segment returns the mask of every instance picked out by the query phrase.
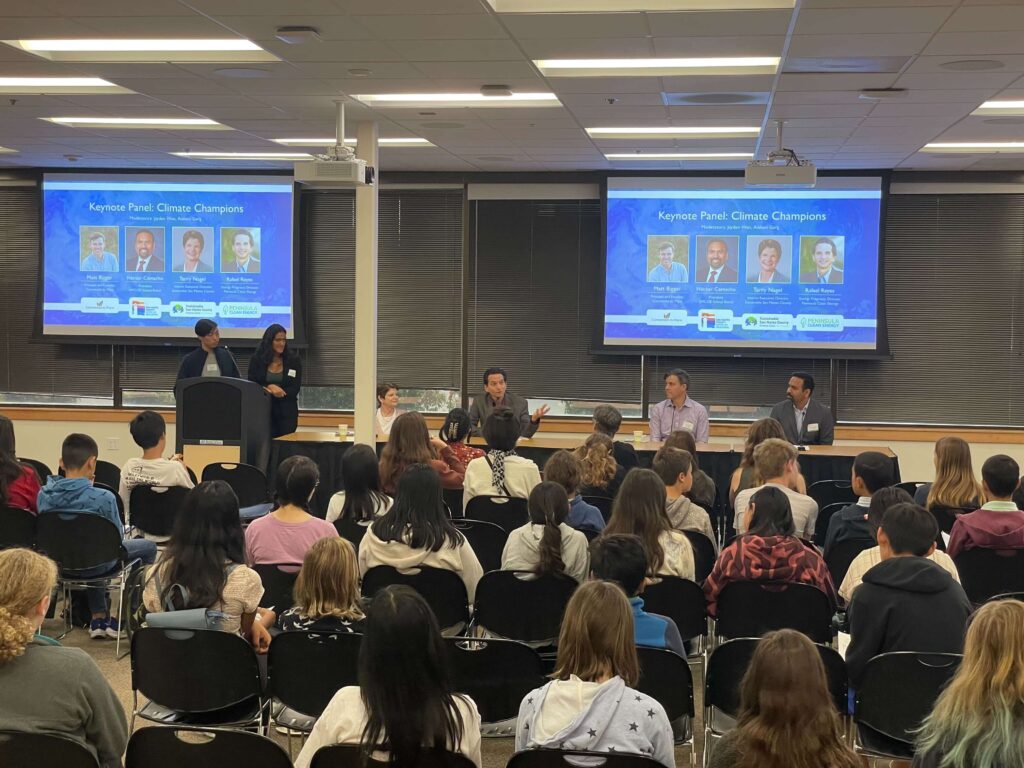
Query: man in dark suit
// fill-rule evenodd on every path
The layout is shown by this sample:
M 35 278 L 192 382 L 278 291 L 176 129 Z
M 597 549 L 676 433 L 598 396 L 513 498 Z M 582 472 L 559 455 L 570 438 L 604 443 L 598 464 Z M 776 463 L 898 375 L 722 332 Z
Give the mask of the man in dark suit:
M 147 229 L 140 229 L 135 233 L 134 246 L 135 255 L 128 258 L 126 272 L 164 272 L 165 266 L 163 258 L 155 254 L 155 238 L 153 232 Z
M 698 274 L 697 281 L 704 283 L 737 283 L 739 278 L 736 270 L 728 265 L 729 253 L 728 246 L 725 240 L 716 238 L 708 241 L 706 254 L 707 266 L 701 269 Z
M 800 371 L 792 373 L 787 390 L 787 399 L 774 405 L 770 415 L 782 424 L 787 440 L 791 443 L 799 445 L 831 445 L 834 441 L 834 419 L 828 407 L 812 399 L 815 384 L 813 376 L 809 373 Z
M 813 249 L 813 258 L 816 269 L 811 272 L 802 272 L 800 276 L 800 283 L 840 284 L 844 282 L 844 271 L 834 265 L 837 258 L 837 248 L 835 243 L 831 238 L 821 237 L 815 241 Z
M 195 324 L 194 330 L 201 347 L 186 355 L 182 360 L 177 379 L 200 377 L 223 377 L 241 378 L 236 362 L 227 347 L 220 346 L 219 326 L 214 321 L 203 318 Z
M 507 390 L 507 376 L 504 369 L 496 367 L 486 369 L 483 376 L 484 392 L 475 397 L 469 411 L 472 436 L 481 436 L 483 425 L 487 418 L 496 408 L 505 407 L 512 410 L 521 426 L 521 437 L 530 438 L 538 431 L 542 417 L 550 411 L 548 405 L 543 405 L 531 414 L 529 410 L 527 400 Z

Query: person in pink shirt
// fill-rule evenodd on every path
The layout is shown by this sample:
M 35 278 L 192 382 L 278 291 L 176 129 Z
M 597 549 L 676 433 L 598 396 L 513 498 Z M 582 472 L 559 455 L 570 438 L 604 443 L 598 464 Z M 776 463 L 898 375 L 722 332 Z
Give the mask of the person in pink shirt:
M 301 564 L 308 549 L 319 539 L 340 535 L 332 524 L 310 514 L 309 503 L 319 483 L 318 467 L 309 457 L 293 455 L 279 465 L 275 478 L 275 496 L 276 508 L 266 516 L 251 523 L 245 531 L 246 559 L 249 566 L 265 564 Z
M 16 455 L 15 436 L 13 423 L 8 417 L 0 415 L 0 504 L 26 509 L 34 513 L 38 510 L 36 501 L 40 488 L 40 480 L 32 466 L 18 462 Z

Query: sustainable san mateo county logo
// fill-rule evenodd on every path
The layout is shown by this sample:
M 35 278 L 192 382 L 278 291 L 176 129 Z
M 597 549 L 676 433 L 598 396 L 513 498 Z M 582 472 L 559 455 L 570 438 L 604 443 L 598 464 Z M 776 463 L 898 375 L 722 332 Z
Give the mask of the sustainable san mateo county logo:
M 747 328 L 756 328 L 758 325 L 758 320 L 754 315 L 749 315 L 745 318 L 744 325 Z
M 185 306 L 180 303 L 173 303 L 171 310 L 171 314 L 179 316 L 185 314 Z

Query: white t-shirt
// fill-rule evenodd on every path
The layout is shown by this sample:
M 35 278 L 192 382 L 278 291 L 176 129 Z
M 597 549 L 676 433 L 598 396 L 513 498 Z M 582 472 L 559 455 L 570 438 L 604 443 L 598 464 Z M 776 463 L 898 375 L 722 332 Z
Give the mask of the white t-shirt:
M 333 523 L 339 518 L 344 506 L 346 495 L 344 491 L 339 491 L 331 497 L 326 515 L 326 521 Z M 376 506 L 374 512 L 375 517 L 379 517 L 384 514 L 391 508 L 393 501 L 391 497 L 382 494 L 377 500 Z
M 509 496 L 527 499 L 535 486 L 540 484 L 541 480 L 539 469 L 532 460 L 518 456 L 508 456 L 505 460 L 505 483 Z M 485 456 L 471 460 L 466 468 L 463 484 L 464 511 L 470 500 L 476 496 L 487 495 L 504 495 L 493 485 L 493 471 Z
M 132 489 L 139 485 L 193 488 L 194 485 L 183 462 L 164 458 L 152 459 L 144 459 L 140 457 L 134 457 L 127 460 L 121 469 L 119 495 L 124 503 L 126 522 L 130 526 L 130 498 Z
M 795 528 L 795 532 L 798 537 L 809 538 L 813 537 L 818 510 L 818 505 L 812 498 L 777 483 L 770 483 L 757 487 L 744 490 L 737 494 L 734 507 L 735 514 L 734 523 L 737 534 L 746 533 L 745 516 L 751 498 L 759 489 L 767 487 L 774 487 L 783 491 L 789 499 Z

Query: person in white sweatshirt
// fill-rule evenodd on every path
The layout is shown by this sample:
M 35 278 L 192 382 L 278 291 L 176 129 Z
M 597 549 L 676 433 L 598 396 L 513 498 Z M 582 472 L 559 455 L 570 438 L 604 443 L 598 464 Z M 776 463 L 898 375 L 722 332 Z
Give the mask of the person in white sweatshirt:
M 529 571 L 536 575 L 559 573 L 569 575 L 579 583 L 587 578 L 589 567 L 588 542 L 586 536 L 567 525 L 565 521 L 569 513 L 569 501 L 563 485 L 553 482 L 543 482 L 531 491 L 528 501 L 530 522 L 510 533 L 503 551 L 501 564 L 502 570 Z
M 194 484 L 183 461 L 182 456 L 177 454 L 168 459 L 163 457 L 166 446 L 166 426 L 164 418 L 157 412 L 147 410 L 136 415 L 130 423 L 130 432 L 134 441 L 143 451 L 142 457 L 129 458 L 121 468 L 119 494 L 124 504 L 126 523 L 130 526 L 130 499 L 132 490 L 137 486 L 143 485 L 150 486 L 194 488 Z
M 360 577 L 375 566 L 390 566 L 402 572 L 414 571 L 423 565 L 455 572 L 464 582 L 470 604 L 474 598 L 476 586 L 483 574 L 483 570 L 472 548 L 461 532 L 452 525 L 442 498 L 440 480 L 436 471 L 428 464 L 413 464 L 399 477 L 394 504 L 389 511 L 373 522 L 360 543 L 358 557 Z
M 534 487 L 541 482 L 539 467 L 532 460 L 517 455 L 515 449 L 520 436 L 521 424 L 509 408 L 499 407 L 488 415 L 483 425 L 483 436 L 487 442 L 488 450 L 484 456 L 471 460 L 467 466 L 463 483 L 464 513 L 473 497 L 484 495 L 516 497 L 526 499 Z

